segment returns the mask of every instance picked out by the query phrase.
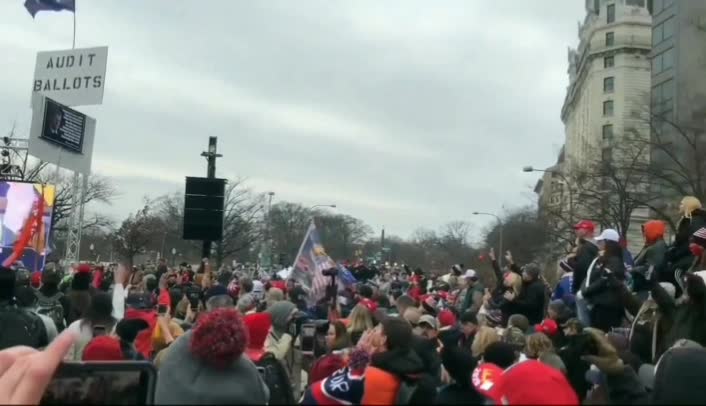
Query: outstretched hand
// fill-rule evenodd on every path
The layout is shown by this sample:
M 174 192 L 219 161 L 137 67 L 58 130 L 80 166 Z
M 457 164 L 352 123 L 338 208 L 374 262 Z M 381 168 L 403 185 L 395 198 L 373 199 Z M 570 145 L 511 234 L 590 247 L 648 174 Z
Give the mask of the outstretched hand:
M 65 330 L 43 351 L 21 346 L 13 347 L 0 351 L 0 404 L 9 404 L 38 405 L 56 370 L 76 338 L 72 332 Z
M 491 260 L 492 261 L 496 261 L 496 257 L 495 253 L 494 248 L 491 247 L 489 251 L 488 256 Z

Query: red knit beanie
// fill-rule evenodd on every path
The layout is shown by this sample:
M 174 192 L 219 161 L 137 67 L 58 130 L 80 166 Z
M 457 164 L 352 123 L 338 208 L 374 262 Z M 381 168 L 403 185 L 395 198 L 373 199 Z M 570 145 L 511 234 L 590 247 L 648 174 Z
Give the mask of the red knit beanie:
M 195 357 L 216 368 L 225 368 L 240 357 L 248 346 L 249 337 L 248 330 L 238 310 L 227 308 L 222 308 L 207 313 L 200 317 L 197 325 L 193 330 L 190 345 L 190 350 Z

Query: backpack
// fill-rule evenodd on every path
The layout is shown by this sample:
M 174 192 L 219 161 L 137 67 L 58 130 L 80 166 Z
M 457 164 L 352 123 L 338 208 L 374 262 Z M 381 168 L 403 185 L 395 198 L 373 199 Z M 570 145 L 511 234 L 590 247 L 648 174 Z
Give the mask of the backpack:
M 65 320 L 64 309 L 60 301 L 63 296 L 63 293 L 59 292 L 49 298 L 39 291 L 36 292 L 38 299 L 37 308 L 36 312 L 39 314 L 44 315 L 52 319 L 59 333 L 65 328 Z
M 48 338 L 44 324 L 40 318 L 35 314 L 12 305 L 0 306 L 0 351 L 14 346 L 21 345 L 27 346 L 38 349 L 48 344 Z
M 262 377 L 270 392 L 269 405 L 290 405 L 296 403 L 289 378 L 283 364 L 274 357 L 272 353 L 267 353 L 255 363 L 260 371 Z

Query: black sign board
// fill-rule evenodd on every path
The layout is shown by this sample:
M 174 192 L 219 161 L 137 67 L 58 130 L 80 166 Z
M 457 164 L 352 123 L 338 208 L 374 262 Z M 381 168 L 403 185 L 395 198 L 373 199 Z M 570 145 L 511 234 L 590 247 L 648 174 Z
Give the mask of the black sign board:
M 83 142 L 86 126 L 86 116 L 79 112 L 61 104 L 49 98 L 46 98 L 42 129 L 40 138 L 60 146 L 69 151 L 82 154 Z

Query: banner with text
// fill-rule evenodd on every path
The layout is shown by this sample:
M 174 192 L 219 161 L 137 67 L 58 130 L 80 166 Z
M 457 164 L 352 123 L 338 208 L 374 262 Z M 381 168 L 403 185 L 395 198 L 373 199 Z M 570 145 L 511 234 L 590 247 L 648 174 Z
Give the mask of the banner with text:
M 97 47 L 91 48 L 37 52 L 31 104 L 42 94 L 68 106 L 93 105 L 102 104 L 105 85 L 108 47 Z

